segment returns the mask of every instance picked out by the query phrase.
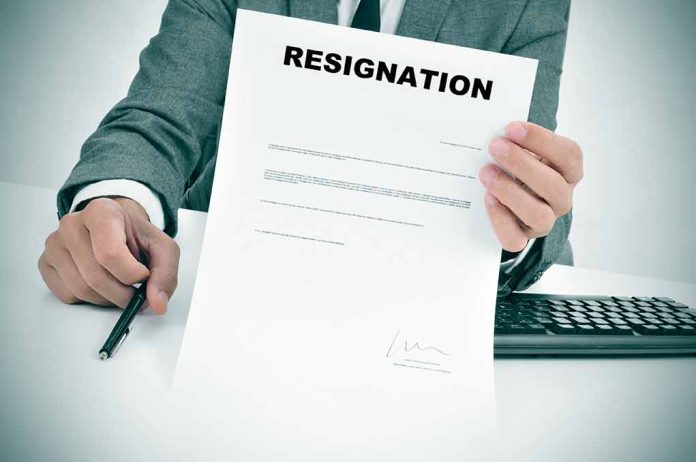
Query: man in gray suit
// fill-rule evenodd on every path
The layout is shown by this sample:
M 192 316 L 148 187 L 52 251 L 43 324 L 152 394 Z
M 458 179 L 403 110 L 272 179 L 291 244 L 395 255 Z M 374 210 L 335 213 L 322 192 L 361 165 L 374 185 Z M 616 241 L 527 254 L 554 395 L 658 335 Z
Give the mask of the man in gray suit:
M 162 19 L 160 30 L 140 56 L 140 69 L 126 97 L 113 108 L 83 146 L 80 159 L 58 195 L 59 228 L 49 236 L 38 266 L 48 287 L 62 302 L 125 306 L 133 292 L 132 284 L 148 278 L 147 300 L 155 312 L 164 313 L 177 284 L 179 250 L 172 238 L 176 233 L 178 207 L 207 211 L 213 178 L 233 32 L 237 7 L 255 10 L 533 58 L 539 61 L 529 121 L 512 121 L 505 129 L 505 136 L 493 140 L 488 148 L 495 163 L 485 166 L 478 175 L 486 190 L 484 202 L 493 228 L 504 249 L 501 259 L 500 291 L 521 290 L 536 281 L 557 258 L 567 241 L 571 220 L 572 190 L 582 177 L 582 153 L 576 142 L 553 133 L 569 12 L 569 0 L 237 0 L 170 0 Z

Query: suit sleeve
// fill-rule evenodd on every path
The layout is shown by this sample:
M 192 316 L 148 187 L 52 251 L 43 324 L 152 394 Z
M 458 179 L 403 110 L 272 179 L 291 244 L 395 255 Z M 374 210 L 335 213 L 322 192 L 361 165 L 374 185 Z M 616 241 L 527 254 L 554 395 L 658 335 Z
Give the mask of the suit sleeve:
M 529 0 L 526 5 L 515 29 L 503 49 L 504 53 L 532 58 L 539 60 L 529 117 L 529 121 L 555 131 L 560 80 L 566 41 L 570 4 L 570 0 Z M 536 243 L 534 252 L 530 252 L 524 265 L 520 265 L 518 271 L 509 278 L 510 290 L 523 290 L 538 280 L 541 276 L 556 260 L 565 246 L 569 234 L 572 218 L 572 212 L 557 219 L 550 233 Z
M 217 137 L 222 115 L 236 10 L 236 2 L 220 0 L 170 0 L 162 18 L 160 30 L 141 54 L 139 70 L 130 87 L 127 96 L 110 111 L 82 147 L 79 161 L 58 194 L 57 201 L 59 217 L 69 212 L 75 195 L 85 185 L 104 180 L 121 179 L 136 181 L 149 187 L 161 199 L 168 234 L 175 235 L 177 230 L 177 214 L 188 180 L 201 158 L 204 144 L 211 136 Z

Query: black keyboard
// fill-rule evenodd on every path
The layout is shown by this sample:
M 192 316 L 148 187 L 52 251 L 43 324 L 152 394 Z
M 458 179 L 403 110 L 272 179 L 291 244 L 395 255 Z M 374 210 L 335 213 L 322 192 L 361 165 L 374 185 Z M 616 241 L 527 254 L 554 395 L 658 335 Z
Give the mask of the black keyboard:
M 625 297 L 530 294 L 513 294 L 497 299 L 495 321 L 495 354 L 499 356 L 510 355 L 568 355 L 681 354 L 696 353 L 696 310 L 667 297 Z

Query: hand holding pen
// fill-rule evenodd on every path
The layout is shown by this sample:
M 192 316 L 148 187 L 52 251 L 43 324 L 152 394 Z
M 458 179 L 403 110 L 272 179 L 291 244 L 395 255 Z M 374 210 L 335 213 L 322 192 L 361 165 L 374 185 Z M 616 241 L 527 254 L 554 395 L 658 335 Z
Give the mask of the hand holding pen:
M 168 303 L 177 285 L 179 250 L 177 243 L 163 231 L 149 221 L 149 217 L 141 205 L 133 200 L 121 197 L 108 198 L 103 197 L 92 200 L 83 208 L 62 217 L 58 228 L 46 239 L 46 247 L 39 260 L 39 267 L 42 277 L 49 288 L 62 302 L 71 304 L 85 302 L 97 305 L 126 307 L 134 294 L 133 284 L 147 280 L 147 305 L 160 315 L 166 312 Z M 139 256 L 145 257 L 142 262 L 138 260 Z

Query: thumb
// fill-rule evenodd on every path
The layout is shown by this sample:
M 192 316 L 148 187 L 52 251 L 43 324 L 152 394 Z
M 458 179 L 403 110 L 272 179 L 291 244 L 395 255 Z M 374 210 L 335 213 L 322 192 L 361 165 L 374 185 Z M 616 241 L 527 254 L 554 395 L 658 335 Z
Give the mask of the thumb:
M 154 228 L 145 246 L 144 250 L 148 257 L 148 267 L 150 274 L 147 283 L 146 296 L 148 304 L 157 314 L 164 314 L 167 310 L 168 304 L 178 284 L 178 269 L 180 252 L 178 244 L 170 237 L 160 230 L 153 227 Z

